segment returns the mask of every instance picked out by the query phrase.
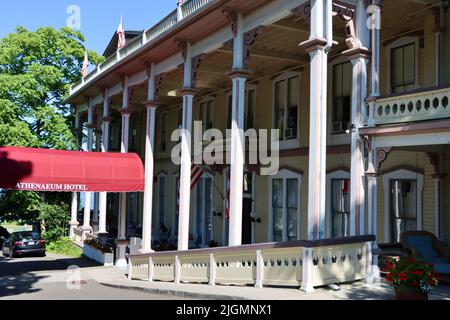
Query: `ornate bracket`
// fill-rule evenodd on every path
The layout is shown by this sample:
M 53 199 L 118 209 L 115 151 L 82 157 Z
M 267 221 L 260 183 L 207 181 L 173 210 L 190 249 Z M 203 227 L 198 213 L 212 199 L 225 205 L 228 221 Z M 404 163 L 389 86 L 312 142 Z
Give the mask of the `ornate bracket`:
M 348 4 L 335 0 L 334 0 L 332 6 L 333 16 L 338 16 L 345 21 L 353 20 L 356 15 L 356 8 Z M 310 2 L 306 2 L 306 3 L 291 10 L 292 13 L 307 19 L 310 24 L 311 10 L 311 6 Z
M 181 50 L 184 61 L 186 61 L 187 57 L 187 42 L 183 40 L 178 40 L 178 38 L 175 42 L 178 48 Z
M 155 87 L 155 97 L 157 97 L 159 96 L 159 92 L 163 79 L 166 75 L 165 73 L 162 73 L 155 76 L 155 78 L 154 89 Z
M 230 23 L 232 32 L 234 37 L 238 36 L 237 35 L 237 27 L 238 29 L 237 22 L 237 17 L 238 19 L 237 13 L 233 11 L 229 8 L 226 7 L 222 9 L 222 14 L 224 14 L 229 23 Z
M 259 26 L 254 29 L 244 33 L 244 60 L 243 62 L 244 68 L 247 68 L 250 60 L 251 47 L 253 46 L 256 41 L 257 37 L 262 34 L 265 30 L 265 26 Z
M 377 148 L 376 150 L 375 167 L 375 171 L 378 173 L 381 165 L 387 158 L 392 149 L 392 147 L 385 147 L 381 148 Z
M 202 61 L 206 58 L 206 54 L 201 54 L 192 58 L 191 82 L 191 86 L 195 88 L 196 86 L 198 70 Z
M 434 171 L 434 174 L 439 174 L 440 172 L 440 167 L 439 154 L 435 153 L 427 153 L 428 158 L 430 163 L 433 167 Z

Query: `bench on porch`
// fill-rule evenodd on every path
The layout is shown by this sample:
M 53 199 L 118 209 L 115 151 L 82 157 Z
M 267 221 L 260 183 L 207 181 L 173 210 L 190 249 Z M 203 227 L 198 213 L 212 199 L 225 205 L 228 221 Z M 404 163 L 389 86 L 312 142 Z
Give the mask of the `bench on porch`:
M 336 283 L 351 282 L 367 278 L 371 270 L 372 258 L 372 242 L 376 240 L 374 236 L 357 236 L 344 238 L 309 241 L 300 241 L 246 245 L 235 247 L 226 247 L 167 252 L 156 252 L 148 254 L 128 255 L 129 263 L 128 279 L 135 279 L 153 281 L 200 283 L 231 285 L 253 285 L 257 287 L 268 286 L 301 286 L 302 290 L 309 292 L 315 287 Z

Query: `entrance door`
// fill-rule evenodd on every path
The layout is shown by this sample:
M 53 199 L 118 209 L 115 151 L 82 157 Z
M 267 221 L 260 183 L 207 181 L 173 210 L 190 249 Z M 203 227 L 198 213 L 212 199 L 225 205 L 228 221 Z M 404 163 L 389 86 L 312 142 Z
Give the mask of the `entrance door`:
M 251 219 L 252 209 L 253 185 L 252 181 L 253 181 L 251 172 L 246 172 L 248 173 L 244 173 L 244 188 L 243 193 L 242 222 L 242 243 L 243 245 L 252 243 L 252 223 Z

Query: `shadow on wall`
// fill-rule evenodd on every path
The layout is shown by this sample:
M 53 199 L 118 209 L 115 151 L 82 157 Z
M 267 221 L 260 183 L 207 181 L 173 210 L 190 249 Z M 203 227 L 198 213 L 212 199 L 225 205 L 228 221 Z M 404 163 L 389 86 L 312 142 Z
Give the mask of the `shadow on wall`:
M 4 151 L 0 151 L 0 188 L 5 189 L 16 189 L 17 183 L 21 182 L 25 178 L 31 175 L 33 169 L 32 167 L 32 163 L 27 161 L 19 161 L 13 160 L 8 157 L 8 152 Z

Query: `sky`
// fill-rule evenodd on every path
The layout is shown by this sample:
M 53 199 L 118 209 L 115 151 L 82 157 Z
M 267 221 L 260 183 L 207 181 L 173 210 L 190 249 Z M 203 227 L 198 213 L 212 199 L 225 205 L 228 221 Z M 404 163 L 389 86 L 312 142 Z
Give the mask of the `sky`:
M 71 15 L 66 12 L 70 5 L 74 5 L 79 7 L 81 15 L 81 31 L 86 38 L 86 47 L 102 54 L 117 29 L 122 14 L 123 16 L 124 30 L 141 30 L 148 29 L 161 20 L 177 7 L 177 0 L 71 0 L 20 0 L 19 3 L 12 1 L 3 1 L 1 6 L 2 16 L 0 20 L 0 38 L 14 31 L 17 26 L 22 26 L 32 31 L 41 26 L 51 26 L 59 29 L 65 26 Z

